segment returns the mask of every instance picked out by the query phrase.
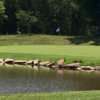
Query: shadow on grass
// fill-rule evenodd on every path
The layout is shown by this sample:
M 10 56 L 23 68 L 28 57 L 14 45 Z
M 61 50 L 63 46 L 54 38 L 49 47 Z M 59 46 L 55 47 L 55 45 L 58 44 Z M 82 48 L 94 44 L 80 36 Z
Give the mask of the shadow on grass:
M 79 45 L 85 43 L 88 45 L 94 45 L 99 46 L 100 44 L 100 36 L 79 36 L 75 37 L 71 37 L 65 38 L 70 41 L 71 44 Z

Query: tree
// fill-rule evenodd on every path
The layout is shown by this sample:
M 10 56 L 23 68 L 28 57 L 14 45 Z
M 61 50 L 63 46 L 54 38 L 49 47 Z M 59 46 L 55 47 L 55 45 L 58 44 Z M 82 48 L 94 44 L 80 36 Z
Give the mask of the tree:
M 27 28 L 27 33 L 30 34 L 31 27 L 31 23 L 32 25 L 33 23 L 38 21 L 37 17 L 33 16 L 32 17 L 32 12 L 28 11 L 28 12 L 21 10 L 16 13 L 16 14 L 18 21 L 19 27 L 24 26 L 28 27 Z
M 2 32 L 3 22 L 4 19 L 8 17 L 5 15 L 5 9 L 4 5 L 2 1 L 0 1 L 0 32 Z
M 73 0 L 80 6 L 81 12 L 82 10 L 84 14 L 85 13 L 86 16 L 85 17 L 89 19 L 91 23 L 95 25 L 95 24 L 98 25 L 98 35 L 100 35 L 100 1 L 98 0 Z
M 17 25 L 16 21 L 17 23 L 16 14 L 15 16 L 16 11 L 18 11 L 20 7 L 19 6 L 18 1 L 20 0 L 3 0 L 5 8 L 7 9 L 5 9 L 5 13 L 8 17 L 8 19 L 4 22 L 6 23 L 5 26 L 7 29 L 7 33 L 12 34 L 16 34 L 17 29 Z

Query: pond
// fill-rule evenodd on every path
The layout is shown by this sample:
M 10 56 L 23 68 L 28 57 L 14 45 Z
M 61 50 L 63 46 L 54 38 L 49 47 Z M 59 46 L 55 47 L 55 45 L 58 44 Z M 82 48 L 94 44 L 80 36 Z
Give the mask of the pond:
M 9 67 L 5 66 L 0 66 L 0 94 L 17 93 L 29 93 L 46 92 L 56 92 L 69 91 L 73 91 L 90 90 L 100 90 L 100 72 L 89 72 L 79 71 L 63 70 L 65 69 L 61 70 L 62 69 L 58 70 L 47 69 L 44 67 L 39 67 L 35 66 L 32 68 L 33 67 L 29 67 L 23 66 L 25 67 L 19 66 L 20 67 L 16 66 Z

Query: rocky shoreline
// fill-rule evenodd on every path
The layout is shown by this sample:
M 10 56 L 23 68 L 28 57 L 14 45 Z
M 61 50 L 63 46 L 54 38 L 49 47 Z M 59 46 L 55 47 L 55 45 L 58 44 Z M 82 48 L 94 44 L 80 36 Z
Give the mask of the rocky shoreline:
M 90 71 L 100 70 L 100 66 L 93 66 L 95 67 L 87 66 L 82 66 L 80 65 L 82 64 L 77 62 L 64 65 L 64 59 L 61 59 L 56 62 L 56 63 L 48 61 L 40 62 L 39 63 L 39 59 L 31 60 L 26 61 L 28 60 L 15 60 L 11 58 L 6 58 L 5 60 L 1 58 L 0 61 L 0 65 L 3 65 L 4 64 L 9 66 L 12 65 L 18 66 L 17 65 L 21 66 L 21 65 L 25 66 L 30 65 L 32 67 L 34 67 L 34 65 L 37 66 L 42 67 L 40 66 L 47 67 L 53 69 L 61 68 L 69 70 L 85 70 L 89 71 L 92 70 Z

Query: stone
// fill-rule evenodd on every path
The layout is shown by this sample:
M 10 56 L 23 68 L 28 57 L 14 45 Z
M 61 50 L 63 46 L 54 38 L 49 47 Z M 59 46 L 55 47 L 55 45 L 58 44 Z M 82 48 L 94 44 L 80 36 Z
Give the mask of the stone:
M 57 67 L 53 65 L 52 67 L 51 65 L 51 69 L 55 69 Z
M 3 59 L 1 57 L 0 59 L 0 63 L 4 63 Z
M 90 66 L 81 66 L 81 69 L 84 70 L 95 70 L 95 68 Z
M 75 69 L 80 70 L 81 70 L 81 67 L 79 67 Z
M 63 68 L 72 69 L 77 69 L 79 67 L 80 63 L 70 63 L 72 64 L 67 64 L 63 66 Z
M 39 66 L 45 66 L 51 62 L 49 61 L 46 61 L 39 63 Z
M 46 67 L 50 67 L 56 64 L 53 63 L 55 62 L 50 62 L 52 63 L 48 63 L 46 66 Z
M 21 65 L 26 65 L 26 62 L 28 61 L 24 60 L 17 60 L 13 63 Z
M 25 63 L 28 65 L 34 65 L 34 60 L 30 60 Z
M 32 60 L 34 61 L 34 65 L 38 65 L 39 63 L 39 59 L 34 59 L 36 60 Z
M 64 59 L 61 59 L 57 61 L 56 64 L 59 65 L 63 65 L 64 61 Z
M 10 58 L 6 58 L 4 62 L 8 64 L 14 64 L 14 59 Z
M 95 68 L 96 70 L 100 70 L 100 66 L 96 66 Z

